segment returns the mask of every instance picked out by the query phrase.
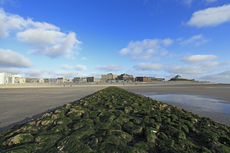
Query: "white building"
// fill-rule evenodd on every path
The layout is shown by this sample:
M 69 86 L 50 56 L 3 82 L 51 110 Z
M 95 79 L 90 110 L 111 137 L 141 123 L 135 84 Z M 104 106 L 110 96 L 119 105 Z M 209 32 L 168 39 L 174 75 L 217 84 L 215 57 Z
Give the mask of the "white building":
M 11 77 L 11 74 L 9 73 L 4 72 L 0 72 L 0 84 L 8 84 L 9 82 L 9 77 Z
M 20 80 L 20 78 L 22 78 L 22 76 L 18 74 L 17 75 L 11 75 L 11 77 L 9 77 L 9 82 L 7 83 L 14 84 L 15 83 L 23 82 L 23 81 Z M 26 83 L 24 82 L 24 83 Z

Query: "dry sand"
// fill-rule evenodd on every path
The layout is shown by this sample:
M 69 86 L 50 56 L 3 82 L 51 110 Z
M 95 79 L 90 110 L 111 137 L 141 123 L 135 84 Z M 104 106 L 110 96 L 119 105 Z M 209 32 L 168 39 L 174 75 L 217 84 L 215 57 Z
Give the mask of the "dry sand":
M 50 111 L 62 106 L 65 104 L 75 101 L 93 93 L 106 87 L 104 86 L 86 86 L 88 87 L 70 88 L 14 88 L 0 89 L 0 130 L 5 130 L 10 128 L 14 125 L 24 123 L 34 118 L 40 117 L 43 114 Z
M 189 83 L 177 83 L 147 84 L 143 84 L 139 83 L 136 85 L 135 83 L 131 84 L 117 84 L 113 84 L 93 85 L 78 85 L 70 87 L 65 86 L 55 87 L 49 87 L 31 88 L 24 86 L 21 89 L 20 86 L 12 87 L 14 86 L 8 87 L 0 88 L 0 130 L 5 130 L 10 128 L 14 125 L 24 123 L 34 118 L 40 117 L 43 114 L 50 111 L 62 106 L 65 104 L 75 101 L 93 93 L 97 91 L 105 88 L 109 86 L 118 86 L 129 91 L 138 92 L 157 92 L 158 94 L 175 93 L 189 94 L 200 95 L 206 96 L 210 98 L 214 98 L 227 101 L 230 106 L 230 85 L 217 84 Z M 173 105 L 178 105 L 182 108 L 196 113 L 203 116 L 210 117 L 216 121 L 225 124 L 230 125 L 230 111 L 226 114 L 219 113 L 215 112 L 208 112 L 199 110 L 199 108 L 191 107 L 181 104 L 173 103 L 169 103 Z

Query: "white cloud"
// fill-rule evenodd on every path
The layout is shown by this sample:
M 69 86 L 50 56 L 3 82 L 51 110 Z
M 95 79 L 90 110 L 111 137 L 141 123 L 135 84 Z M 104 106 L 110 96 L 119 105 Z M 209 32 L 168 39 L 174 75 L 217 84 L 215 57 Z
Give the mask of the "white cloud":
M 167 52 L 164 47 L 171 45 L 173 42 L 173 40 L 168 38 L 163 40 L 159 39 L 145 39 L 141 41 L 137 41 L 135 42 L 131 41 L 126 48 L 121 49 L 119 52 L 120 55 L 125 56 L 123 55 L 128 55 L 133 56 L 132 60 L 140 60 L 153 61 L 157 61 L 160 59 L 157 57 L 153 57 L 153 54 L 157 54 L 160 53 L 160 55 L 166 55 L 167 53 Z
M 171 65 L 167 67 L 166 70 L 167 71 L 170 73 L 177 74 L 182 74 L 195 75 L 209 73 L 200 66 L 195 65 L 189 66 L 172 65 Z
M 224 5 L 222 6 L 209 8 L 195 12 L 193 14 L 191 18 L 187 23 L 188 25 L 193 26 L 202 27 L 213 26 L 211 27 L 230 21 L 230 4 L 226 5 Z
M 51 75 L 53 75 L 53 77 L 63 77 L 72 78 L 73 79 L 75 77 L 87 77 L 87 74 L 84 74 L 80 72 L 74 71 L 57 71 L 53 72 L 50 72 Z
M 40 77 L 45 74 L 45 73 L 49 71 L 49 70 L 44 69 L 46 70 L 32 69 L 30 70 L 29 70 L 23 73 L 27 76 L 25 77 L 37 77 L 35 78 Z
M 138 70 L 143 70 L 141 71 L 150 70 L 160 70 L 164 68 L 164 66 L 159 64 L 145 63 L 141 63 L 139 64 L 134 66 L 135 69 Z
M 21 17 L 17 15 L 10 14 L 6 14 L 2 8 L 0 8 L 0 38 L 3 38 L 8 36 L 10 31 L 13 30 L 17 30 L 22 29 L 22 26 L 24 22 L 24 19 Z
M 110 65 L 98 65 L 94 67 L 94 68 L 104 71 L 117 71 L 125 69 L 121 66 L 113 64 L 108 64 Z
M 230 61 L 226 62 L 221 63 L 221 65 L 225 66 L 230 65 Z
M 101 78 L 101 75 L 104 75 L 104 73 L 98 72 L 92 72 L 87 76 L 93 76 L 97 78 Z
M 207 42 L 211 40 L 207 39 L 205 39 L 201 33 L 200 35 L 196 35 L 186 40 L 180 42 L 179 44 L 183 45 L 187 45 L 191 44 L 197 46 L 198 46 Z
M 13 68 L 0 68 L 0 72 L 4 72 L 14 74 L 20 74 L 23 72 L 21 70 Z
M 77 65 L 73 68 L 76 70 L 82 71 L 87 69 L 87 67 L 83 65 Z
M 54 31 L 60 31 L 60 28 L 48 23 L 44 22 L 37 22 L 31 21 L 33 20 L 29 18 L 25 20 L 21 16 L 4 12 L 4 10 L 0 8 L 0 38 L 3 38 L 9 36 L 9 33 L 13 30 L 22 30 L 29 29 L 34 30 L 38 29 Z M 35 34 L 38 35 L 39 33 Z
M 165 46 L 168 46 L 172 44 L 173 42 L 173 40 L 168 38 L 166 39 L 164 39 L 163 42 Z
M 54 69 L 30 69 L 30 70 L 22 72 L 20 73 L 25 75 L 25 77 L 32 77 L 41 78 L 45 78 L 49 77 L 47 78 L 54 77 L 52 78 L 63 77 L 72 78 L 80 76 L 78 77 L 86 77 L 87 75 L 88 74 L 84 74 L 78 71 L 58 71 Z M 17 72 L 16 74 L 18 74 Z
M 73 53 L 72 50 L 72 49 L 77 48 L 78 45 L 82 43 L 76 39 L 76 37 L 75 33 L 71 32 L 67 35 L 63 33 L 56 31 L 48 31 L 41 29 L 30 29 L 23 32 L 19 32 L 17 35 L 17 37 L 19 40 L 33 45 L 35 49 L 30 53 L 37 54 L 43 54 L 50 57 L 57 57 L 63 54 L 71 55 Z
M 53 58 L 66 54 L 68 58 L 69 57 L 75 53 L 81 43 L 80 41 L 76 39 L 76 34 L 73 32 L 69 32 L 69 34 L 67 34 L 60 32 L 60 28 L 54 25 L 44 22 L 36 22 L 29 18 L 25 20 L 21 17 L 17 15 L 6 13 L 5 13 L 3 9 L 0 9 L 0 38 L 3 38 L 9 36 L 10 32 L 14 30 L 17 34 L 16 35 L 18 40 L 29 44 L 33 46 L 34 48 L 32 52 L 30 53 L 40 54 L 48 56 Z
M 70 66 L 66 64 L 65 65 L 61 65 L 61 68 L 65 70 L 72 70 L 73 68 L 73 66 Z
M 230 70 L 227 70 L 218 74 L 214 74 L 206 75 L 202 77 L 198 78 L 201 80 L 214 82 L 221 83 L 230 83 Z
M 204 62 L 202 65 L 205 67 L 214 67 L 220 65 L 220 63 L 219 62 L 211 61 L 206 61 L 208 62 Z
M 65 65 L 61 65 L 61 68 L 65 70 L 74 70 L 83 71 L 87 69 L 87 67 L 83 65 L 70 66 L 66 64 Z
M 46 47 L 46 45 L 53 44 L 54 44 L 61 41 L 61 37 L 62 39 L 65 35 L 65 34 L 58 31 L 54 31 L 41 29 L 29 29 L 22 32 L 18 32 L 17 35 L 18 40 L 28 43 L 41 48 L 42 49 Z
M 160 55 L 163 56 L 167 55 L 168 53 L 168 51 L 163 51 L 163 53 L 162 51 Z
M 32 64 L 30 60 L 26 58 L 22 55 L 16 52 L 14 52 L 10 50 L 6 50 L 0 49 L 0 67 L 22 67 L 27 68 L 32 66 Z
M 86 57 L 82 57 L 81 60 L 86 60 Z
M 219 57 L 215 55 L 192 55 L 188 57 L 185 57 L 181 60 L 187 63 L 197 63 L 205 61 L 215 59 Z
M 171 45 L 173 42 L 173 40 L 169 39 L 160 40 L 158 39 L 144 39 L 143 41 L 139 41 L 133 42 L 134 41 L 129 42 L 128 46 L 119 51 L 120 56 L 121 55 L 125 55 L 129 54 L 131 55 L 135 55 L 145 52 L 157 53 L 159 48 L 161 48 L 160 44 L 161 45 L 162 44 L 166 46 Z
M 142 54 L 143 55 L 133 57 L 132 60 L 137 61 L 153 61 L 157 62 L 161 60 L 160 59 L 159 57 L 153 57 L 151 54 L 146 53 Z

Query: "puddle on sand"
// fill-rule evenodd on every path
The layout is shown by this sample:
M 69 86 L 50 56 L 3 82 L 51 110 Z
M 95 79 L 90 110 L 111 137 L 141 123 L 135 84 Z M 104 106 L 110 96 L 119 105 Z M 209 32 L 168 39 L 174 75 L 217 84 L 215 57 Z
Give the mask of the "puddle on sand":
M 230 87 L 205 87 L 203 88 L 212 89 L 230 89 Z
M 178 94 L 168 94 L 156 95 L 156 93 L 152 93 L 151 95 L 148 91 L 148 93 L 137 93 L 146 96 L 159 101 L 170 104 L 175 103 L 182 104 L 186 106 L 190 106 L 197 107 L 202 110 L 212 112 L 216 112 L 230 114 L 230 102 L 221 100 L 208 98 L 196 95 Z

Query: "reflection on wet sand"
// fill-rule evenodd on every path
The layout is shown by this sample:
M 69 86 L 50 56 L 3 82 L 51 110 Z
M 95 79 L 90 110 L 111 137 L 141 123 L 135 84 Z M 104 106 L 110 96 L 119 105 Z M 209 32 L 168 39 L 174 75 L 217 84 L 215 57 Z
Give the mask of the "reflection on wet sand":
M 230 89 L 230 87 L 204 87 L 207 89 Z
M 177 103 L 193 107 L 196 107 L 200 109 L 201 110 L 212 112 L 214 112 L 230 114 L 230 102 L 221 100 L 208 98 L 197 95 L 179 94 L 161 94 L 156 95 L 156 93 L 149 93 L 139 92 L 137 93 L 154 99 L 160 101 L 167 103 Z

